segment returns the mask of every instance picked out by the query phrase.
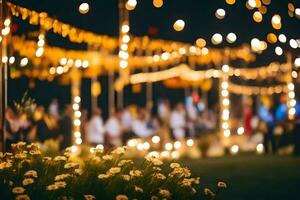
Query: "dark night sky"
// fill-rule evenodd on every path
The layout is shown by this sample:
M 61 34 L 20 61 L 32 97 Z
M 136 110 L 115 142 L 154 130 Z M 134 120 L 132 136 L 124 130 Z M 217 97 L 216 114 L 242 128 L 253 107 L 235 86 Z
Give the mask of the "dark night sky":
M 224 36 L 230 32 L 236 33 L 238 38 L 236 43 L 228 46 L 238 46 L 244 43 L 249 43 L 253 37 L 257 37 L 258 39 L 265 40 L 267 34 L 273 32 L 277 35 L 284 32 L 288 39 L 295 38 L 300 38 L 300 19 L 288 17 L 287 3 L 292 2 L 295 6 L 300 8 L 300 0 L 272 0 L 272 4 L 267 7 L 269 12 L 265 15 L 262 23 L 255 23 L 252 19 L 252 12 L 245 7 L 246 0 L 237 0 L 235 4 L 231 6 L 226 4 L 224 0 L 164 0 L 163 8 L 157 9 L 152 6 L 152 0 L 138 0 L 138 4 L 135 10 L 130 12 L 130 18 L 131 34 L 140 36 L 148 34 L 149 27 L 154 27 L 158 29 L 158 33 L 157 38 L 168 39 L 193 43 L 197 38 L 201 37 L 205 38 L 208 43 L 208 47 L 212 47 L 210 39 L 214 33 L 219 32 Z M 51 16 L 57 18 L 62 21 L 73 25 L 96 33 L 117 36 L 118 32 L 118 17 L 117 0 L 41 0 L 23 0 L 25 1 L 15 0 L 15 4 L 39 11 L 46 11 Z M 68 93 L 68 87 L 59 86 L 57 83 L 43 83 L 39 81 L 36 86 L 30 93 L 36 97 L 39 103 L 46 104 L 51 100 L 52 95 L 60 98 L 62 103 L 67 103 L 69 100 Z M 49 45 L 75 49 L 85 49 L 86 45 L 80 45 L 69 42 L 65 39 L 50 32 L 46 34 Z M 269 45 L 268 50 L 258 57 L 258 61 L 249 65 L 266 65 L 273 60 L 284 61 L 284 56 L 279 57 L 275 55 L 274 49 L 277 44 L 273 45 Z M 23 79 L 21 80 L 10 81 L 10 101 L 15 98 L 19 97 L 26 88 L 27 81 Z M 183 96 L 183 92 L 179 90 L 169 91 L 161 86 L 155 86 L 155 96 L 160 96 L 160 92 L 179 100 Z M 19 26 L 18 34 L 23 34 L 33 30 L 38 30 L 38 27 L 28 25 L 27 21 L 22 21 L 18 19 L 13 19 Z M 274 30 L 271 25 L 270 21 L 273 14 L 281 14 L 283 26 L 281 30 Z M 175 20 L 182 18 L 186 23 L 185 29 L 181 32 L 174 31 L 172 27 Z M 103 92 L 98 102 L 104 107 L 106 106 L 106 82 L 105 77 L 101 78 Z M 87 2 L 91 5 L 89 13 L 83 15 L 78 12 L 78 6 L 83 2 Z M 215 12 L 218 8 L 222 8 L 226 10 L 226 17 L 222 20 L 216 19 Z M 89 92 L 89 81 L 85 80 L 83 86 L 83 94 L 88 100 Z M 128 103 L 133 99 L 143 99 L 143 93 L 135 97 L 128 97 Z M 289 45 L 279 45 L 284 49 L 289 49 Z M 221 48 L 229 44 L 223 41 L 223 45 L 216 46 Z M 88 107 L 89 101 L 87 100 L 84 106 Z M 299 49 L 296 53 L 300 54 Z M 50 92 L 45 93 L 45 90 Z

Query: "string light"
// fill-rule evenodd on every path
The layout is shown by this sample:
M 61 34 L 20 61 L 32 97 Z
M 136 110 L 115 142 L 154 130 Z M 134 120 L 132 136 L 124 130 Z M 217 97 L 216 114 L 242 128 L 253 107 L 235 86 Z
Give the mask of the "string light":
M 262 154 L 264 152 L 264 148 L 263 144 L 258 144 L 257 143 L 256 150 L 258 154 Z
M 25 67 L 28 63 L 28 59 L 29 58 L 25 57 L 21 59 L 20 64 L 21 67 Z
M 120 46 L 119 55 L 118 53 L 120 61 L 119 62 L 119 67 L 122 69 L 126 69 L 128 66 L 128 60 L 129 56 L 128 51 L 128 44 L 130 40 L 130 37 L 128 33 L 129 33 L 130 29 L 128 22 L 123 22 L 121 27 L 120 36 L 122 38 Z
M 271 23 L 273 28 L 279 30 L 277 29 L 281 29 L 281 16 L 277 14 L 273 15 L 273 16 L 271 20 Z
M 286 43 L 287 39 L 285 35 L 284 34 L 280 34 L 278 37 L 279 41 L 282 43 Z
M 218 33 L 215 33 L 212 37 L 212 39 L 211 40 L 214 45 L 216 45 L 222 43 L 223 39 L 222 35 Z
M 227 42 L 230 43 L 234 43 L 236 41 L 237 37 L 235 33 L 229 33 L 226 38 Z
M 279 56 L 281 56 L 283 53 L 283 51 L 281 47 L 277 46 L 275 49 L 275 53 Z
M 44 53 L 45 38 L 45 34 L 44 33 L 40 33 L 38 37 L 37 47 L 38 47 L 35 53 L 36 57 L 41 57 Z
M 152 142 L 156 144 L 160 142 L 160 137 L 158 136 L 153 136 L 152 138 Z
M 181 19 L 177 19 L 179 20 L 176 20 L 173 26 L 174 30 L 180 32 L 178 31 L 182 31 L 184 28 L 185 26 L 185 22 Z
M 221 86 L 220 90 L 221 94 L 220 96 L 221 106 L 221 125 L 222 123 L 221 130 L 222 132 L 225 137 L 229 137 L 230 135 L 229 121 L 230 115 L 229 107 L 230 105 L 229 94 L 228 87 L 229 89 L 228 78 L 228 74 L 230 67 L 227 65 L 223 65 L 222 68 L 223 75 L 221 81 Z
M 220 8 L 216 10 L 215 15 L 218 19 L 223 19 L 225 17 L 226 13 L 226 11 L 224 9 Z
M 252 14 L 254 15 L 252 16 L 254 21 L 258 23 L 262 22 L 263 18 L 262 14 L 258 11 L 256 11 Z
M 189 139 L 186 141 L 186 145 L 189 147 L 192 147 L 194 144 L 194 140 L 193 139 Z
M 73 130 L 73 134 L 75 138 L 75 143 L 78 145 L 80 145 L 82 142 L 80 130 L 81 120 L 80 121 L 81 113 L 79 109 L 80 107 L 81 100 L 80 96 L 75 96 L 73 99 L 73 122 L 74 126 Z
M 153 0 L 153 3 L 154 7 L 159 8 L 161 8 L 162 7 L 164 2 L 162 1 L 164 0 Z
M 134 10 L 137 4 L 137 0 L 128 0 L 125 5 L 126 9 L 130 11 Z
M 237 145 L 233 145 L 230 150 L 231 150 L 231 153 L 235 155 L 236 154 L 237 154 L 239 150 L 239 146 Z
M 287 103 L 288 109 L 288 115 L 289 119 L 294 119 L 294 118 L 296 111 L 295 107 L 296 103 L 295 96 L 295 87 L 292 81 L 292 77 L 291 80 L 288 84 L 287 86 L 288 90 L 288 99 Z
M 81 3 L 79 7 L 79 11 L 81 14 L 85 14 L 89 12 L 89 4 L 87 3 Z
M 7 18 L 5 19 L 3 25 L 4 23 L 4 27 L 1 31 L 1 33 L 3 36 L 7 36 L 10 32 L 10 28 L 11 22 L 10 18 Z
M 298 44 L 296 40 L 294 39 L 290 39 L 289 43 L 292 48 L 295 49 L 298 47 Z
M 239 135 L 243 135 L 244 133 L 244 127 L 239 127 L 237 130 L 237 134 Z

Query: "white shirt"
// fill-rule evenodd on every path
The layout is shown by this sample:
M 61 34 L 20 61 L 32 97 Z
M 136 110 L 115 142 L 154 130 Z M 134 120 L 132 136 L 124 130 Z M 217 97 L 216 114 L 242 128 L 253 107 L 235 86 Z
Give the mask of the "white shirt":
M 131 113 L 127 110 L 126 110 L 122 113 L 121 118 L 121 120 L 122 128 L 127 131 L 131 129 L 132 123 L 132 118 Z
M 121 132 L 121 126 L 119 120 L 115 117 L 110 117 L 107 121 L 105 125 L 105 127 L 107 134 L 111 137 L 119 137 Z
M 137 120 L 139 119 L 135 120 L 134 120 L 132 124 L 132 130 L 138 137 L 145 138 L 149 137 L 153 134 L 152 130 L 147 128 L 147 126 L 146 121 L 142 120 Z
M 93 116 L 90 121 L 88 126 L 87 135 L 87 141 L 91 143 L 94 143 L 99 144 L 104 143 L 104 130 L 103 121 L 101 117 L 99 116 Z
M 185 116 L 185 112 L 181 111 L 176 111 L 176 110 L 171 113 L 170 122 L 170 126 L 173 130 L 173 133 L 176 139 L 183 139 L 185 136 L 185 129 L 186 123 Z

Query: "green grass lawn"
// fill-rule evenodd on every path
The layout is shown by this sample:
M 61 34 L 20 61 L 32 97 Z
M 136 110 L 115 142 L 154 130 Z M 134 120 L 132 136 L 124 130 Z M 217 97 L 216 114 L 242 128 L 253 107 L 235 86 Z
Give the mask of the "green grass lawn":
M 182 160 L 181 162 L 192 170 L 193 174 L 200 177 L 203 184 L 211 188 L 215 187 L 217 181 L 222 180 L 226 182 L 229 187 L 216 198 L 219 200 L 225 199 L 236 200 L 293 200 L 300 199 L 300 157 L 284 156 L 268 156 L 264 155 L 260 156 L 254 155 L 241 155 L 239 156 L 231 156 L 220 158 L 211 158 L 196 160 Z

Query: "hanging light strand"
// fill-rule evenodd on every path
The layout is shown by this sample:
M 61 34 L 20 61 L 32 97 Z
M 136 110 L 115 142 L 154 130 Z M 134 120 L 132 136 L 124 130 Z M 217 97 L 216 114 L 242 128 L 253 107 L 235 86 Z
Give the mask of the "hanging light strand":
M 228 91 L 229 85 L 228 81 L 229 77 L 228 74 L 229 70 L 229 66 L 227 65 L 223 65 L 222 68 L 223 76 L 221 77 L 220 88 L 220 92 L 221 110 L 221 128 L 222 132 L 225 137 L 229 137 L 231 133 L 230 131 L 229 120 L 230 115 L 229 106 L 230 108 L 229 90 Z

